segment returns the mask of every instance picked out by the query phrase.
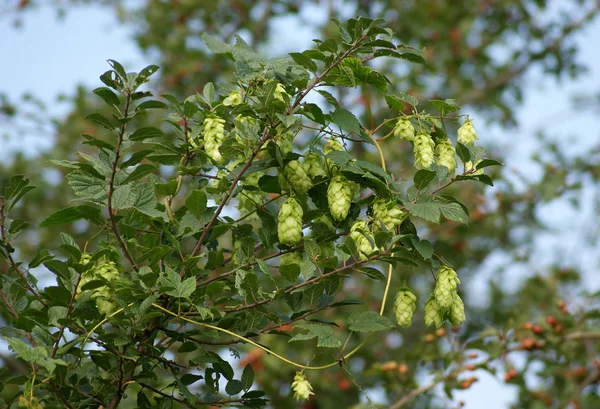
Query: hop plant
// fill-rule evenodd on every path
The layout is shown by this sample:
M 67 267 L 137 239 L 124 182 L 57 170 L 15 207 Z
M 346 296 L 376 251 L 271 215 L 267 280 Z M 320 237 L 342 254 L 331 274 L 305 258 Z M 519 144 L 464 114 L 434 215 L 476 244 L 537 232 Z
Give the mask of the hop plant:
M 356 220 L 353 224 L 350 230 L 349 236 L 353 239 L 356 245 L 359 255 L 359 259 L 365 260 L 373 253 L 379 251 L 378 247 L 374 243 L 374 239 L 372 235 L 369 231 L 367 227 L 366 222 L 362 220 Z
M 456 293 L 454 299 L 449 311 L 449 319 L 453 325 L 459 325 L 465 321 L 466 319 L 463 300 Z
M 309 152 L 304 158 L 304 168 L 309 177 L 314 180 L 315 178 L 320 176 L 324 177 L 328 176 L 323 166 L 322 158 L 318 153 L 314 152 Z
M 374 224 L 374 230 L 379 230 L 380 226 L 379 221 L 381 221 L 387 230 L 393 230 L 397 226 L 401 224 L 405 213 L 400 210 L 395 202 L 393 201 L 382 199 L 376 199 L 373 204 L 373 216 L 376 221 Z
M 225 133 L 224 128 L 225 120 L 218 117 L 208 117 L 203 121 L 204 129 L 204 147 L 206 152 L 215 162 L 220 163 L 223 159 L 219 149 L 225 138 Z
M 345 219 L 348 215 L 354 191 L 353 183 L 349 181 L 343 176 L 338 175 L 333 177 L 329 185 L 327 193 L 328 204 L 331 214 L 335 220 L 341 221 Z
M 401 327 L 408 327 L 411 325 L 413 314 L 416 308 L 416 295 L 407 288 L 403 288 L 397 293 L 394 304 L 394 311 L 397 323 Z
M 450 308 L 455 300 L 457 286 L 460 282 L 456 271 L 447 265 L 442 265 L 437 272 L 436 285 L 434 291 L 435 298 L 439 305 L 444 309 Z
M 306 400 L 311 396 L 309 395 L 314 395 L 311 384 L 308 381 L 302 371 L 298 371 L 294 377 L 294 381 L 291 386 L 294 393 L 295 400 Z
M 478 138 L 474 127 L 472 124 L 471 120 L 467 118 L 463 124 L 458 130 L 458 142 L 468 146 L 473 145 Z
M 414 140 L 413 150 L 414 154 L 414 164 L 417 169 L 428 169 L 434 161 L 434 151 L 435 143 L 430 135 L 424 132 L 419 132 L 416 136 Z
M 311 180 L 305 170 L 302 164 L 299 161 L 295 160 L 288 163 L 285 168 L 285 175 L 290 185 L 293 190 L 300 194 L 304 194 L 313 187 Z
M 449 138 L 445 138 L 440 140 L 435 147 L 435 152 L 437 156 L 436 164 L 439 166 L 444 166 L 448 169 L 450 174 L 454 173 L 456 166 L 455 150 Z
M 95 299 L 98 310 L 101 314 L 106 315 L 114 311 L 116 305 L 112 301 L 114 298 L 114 292 L 106 285 L 87 291 L 82 291 L 83 286 L 89 282 L 94 280 L 103 279 L 108 282 L 113 282 L 119 279 L 120 275 L 115 263 L 112 261 L 106 261 L 85 272 L 80 279 L 76 293 L 76 299 L 79 299 L 85 293 L 89 293 L 91 299 Z M 85 253 L 80 261 L 81 264 L 89 264 L 90 260 L 90 256 Z
M 428 326 L 434 325 L 438 328 L 442 326 L 443 320 L 443 311 L 433 295 L 427 300 L 424 309 L 424 317 L 425 325 Z
M 464 165 L 464 171 L 470 175 L 474 176 L 475 175 L 480 175 L 484 174 L 484 170 L 483 169 L 475 170 L 477 165 L 482 161 L 480 160 L 481 161 L 477 161 L 474 165 L 472 161 L 467 161 Z
M 237 91 L 235 91 L 229 94 L 223 101 L 223 105 L 226 106 L 234 106 L 238 105 L 242 103 L 242 99 L 241 90 Z
M 265 193 L 259 190 L 249 189 L 243 189 L 238 195 L 238 210 L 242 213 L 247 213 L 254 212 L 258 205 L 262 204 L 265 196 Z M 254 172 L 245 177 L 241 185 L 244 187 L 258 187 L 258 180 L 263 176 L 263 172 Z M 252 217 L 258 217 L 255 212 Z
M 400 118 L 397 122 L 393 130 L 394 137 L 395 136 L 412 142 L 415 138 L 415 131 L 414 127 L 410 121 L 406 118 Z
M 292 246 L 300 242 L 302 238 L 302 223 L 303 211 L 301 205 L 293 198 L 289 198 L 283 204 L 280 209 L 278 216 L 278 236 L 280 243 Z

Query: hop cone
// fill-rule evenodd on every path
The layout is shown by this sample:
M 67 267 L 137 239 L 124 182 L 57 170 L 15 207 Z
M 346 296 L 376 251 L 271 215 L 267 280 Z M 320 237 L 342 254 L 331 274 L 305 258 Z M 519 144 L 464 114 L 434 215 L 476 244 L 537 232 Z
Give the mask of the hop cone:
M 300 242 L 302 238 L 302 224 L 303 210 L 299 203 L 293 198 L 289 198 L 283 204 L 280 209 L 278 216 L 278 238 L 281 243 L 292 246 Z
M 458 142 L 467 145 L 473 145 L 478 138 L 474 127 L 469 119 L 466 119 L 462 126 L 458 130 Z
M 461 298 L 456 293 L 453 303 L 450 308 L 449 315 L 450 320 L 453 325 L 459 325 L 465 321 L 466 319 L 464 308 L 464 304 Z
M 274 97 L 282 102 L 287 103 L 285 98 L 287 97 L 289 100 L 290 96 L 286 91 L 285 88 L 281 83 L 278 83 L 274 91 L 273 95 Z
M 312 188 L 312 183 L 308 175 L 299 161 L 294 160 L 290 162 L 286 165 L 285 172 L 286 177 L 290 185 L 296 192 L 300 194 L 304 194 Z
M 367 259 L 369 255 L 379 250 L 374 243 L 373 236 L 370 234 L 365 221 L 357 220 L 351 227 L 349 236 L 353 239 L 356 245 L 359 255 L 359 259 L 363 260 Z
M 284 156 L 285 154 L 293 152 L 293 144 L 294 134 L 288 131 L 282 132 L 280 131 L 284 128 L 280 125 L 277 129 L 278 130 L 278 134 L 275 139 L 277 144 L 280 148 Z
M 223 105 L 226 106 L 234 106 L 238 105 L 242 103 L 242 99 L 241 90 L 237 91 L 234 91 L 227 96 L 223 101 Z
M 400 210 L 395 202 L 387 200 L 381 199 L 376 199 L 373 204 L 373 216 L 376 221 L 374 225 L 374 229 L 379 229 L 380 227 L 379 221 L 381 221 L 387 230 L 393 230 L 397 226 L 401 224 L 403 216 L 406 214 Z
M 310 178 L 314 180 L 317 176 L 328 176 L 323 166 L 322 159 L 318 153 L 314 152 L 309 152 L 304 158 L 304 167 L 306 171 Z
M 102 264 L 98 265 L 91 270 L 86 271 L 80 279 L 76 294 L 76 299 L 79 299 L 83 294 L 82 287 L 92 280 L 103 279 L 109 282 L 115 281 L 119 279 L 120 275 L 115 263 L 112 261 L 107 261 Z M 111 301 L 114 297 L 114 292 L 106 285 L 88 291 L 90 291 L 90 299 L 96 299 L 96 304 L 100 313 L 104 315 L 111 313 L 117 305 Z M 82 257 L 82 261 L 88 260 L 85 264 L 89 263 L 90 256 L 85 253 Z
M 416 136 L 414 140 L 413 150 L 414 154 L 415 166 L 418 169 L 428 169 L 434 161 L 434 151 L 435 143 L 432 138 L 429 134 L 423 132 L 419 132 Z
M 437 272 L 436 285 L 434 291 L 435 298 L 439 305 L 444 309 L 450 308 L 453 303 L 456 296 L 457 285 L 461 282 L 460 281 L 454 269 L 446 265 L 442 265 Z
M 342 144 L 336 139 L 330 139 L 326 144 L 323 152 L 325 156 L 331 152 L 335 151 L 339 151 L 343 150 Z M 338 168 L 332 160 L 326 158 L 325 161 L 327 168 L 332 176 L 338 172 Z
M 413 141 L 415 137 L 415 130 L 412 124 L 409 119 L 404 118 L 400 118 L 397 122 L 393 130 L 394 136 L 399 138 L 408 140 L 409 141 Z
M 344 177 L 339 175 L 333 177 L 328 187 L 327 196 L 329 208 L 334 219 L 340 221 L 344 220 L 348 215 L 354 193 L 353 184 Z
M 465 173 L 469 173 L 469 175 L 480 175 L 484 174 L 484 170 L 483 169 L 475 170 L 477 165 L 482 161 L 477 161 L 474 165 L 472 161 L 469 161 L 464 164 L 464 167 Z
M 294 393 L 295 400 L 304 400 L 309 399 L 310 395 L 314 395 L 311 384 L 306 379 L 304 373 L 299 370 L 294 377 L 294 381 L 291 386 Z
M 255 211 L 257 207 L 262 204 L 265 196 L 265 193 L 259 190 L 255 190 L 243 189 L 238 195 L 238 208 L 243 215 Z M 263 172 L 256 172 L 250 174 L 243 179 L 245 180 L 241 183 L 242 187 L 258 187 L 258 180 L 263 176 Z M 250 218 L 255 219 L 258 217 L 255 212 Z
M 425 325 L 428 326 L 435 325 L 438 329 L 442 325 L 443 321 L 443 312 L 440 306 L 434 297 L 432 295 L 425 304 L 424 313 L 424 317 Z
M 302 262 L 302 253 L 297 251 L 295 252 L 291 252 L 283 254 L 280 259 L 280 264 L 282 265 L 299 264 Z
M 208 117 L 203 121 L 204 131 L 204 139 L 205 145 L 204 145 L 206 153 L 216 162 L 220 163 L 223 159 L 219 151 L 219 147 L 220 147 L 225 138 L 224 126 L 225 120 L 218 117 Z
M 444 166 L 448 169 L 450 174 L 453 174 L 456 167 L 455 150 L 449 138 L 446 138 L 438 142 L 438 143 L 435 147 L 435 152 L 437 156 L 436 164 L 440 166 Z
M 414 293 L 407 289 L 402 289 L 397 293 L 394 304 L 394 311 L 397 323 L 401 327 L 408 327 L 411 325 L 413 314 L 416 308 L 416 297 Z

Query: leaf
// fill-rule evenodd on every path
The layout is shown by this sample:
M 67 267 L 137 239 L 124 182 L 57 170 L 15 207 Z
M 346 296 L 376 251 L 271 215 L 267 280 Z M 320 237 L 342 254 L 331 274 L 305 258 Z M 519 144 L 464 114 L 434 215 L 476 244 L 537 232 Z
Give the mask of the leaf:
M 45 262 L 53 259 L 54 257 L 55 256 L 51 255 L 47 249 L 42 249 L 38 251 L 38 252 L 30 262 L 29 265 L 29 269 L 34 268 L 40 265 Z
M 414 106 L 418 105 L 418 101 L 417 98 L 403 92 L 399 92 L 398 95 L 398 99 L 399 99 L 408 103 L 413 106 Z
M 461 206 L 457 203 L 445 203 L 440 209 L 443 216 L 448 219 L 459 222 L 467 223 L 467 218 L 468 216 Z
M 341 341 L 335 338 L 333 333 L 333 329 L 331 326 L 311 323 L 301 323 L 296 325 L 293 327 L 308 330 L 308 333 L 303 333 L 297 334 L 290 339 L 289 342 L 307 340 L 312 339 L 316 337 L 318 341 L 316 346 L 320 347 L 335 348 L 341 346 Z
M 423 190 L 428 186 L 430 182 L 434 180 L 436 176 L 436 172 L 430 170 L 422 169 L 415 173 L 413 180 L 415 185 L 419 190 Z
M 331 114 L 332 121 L 336 124 L 343 130 L 353 133 L 359 134 L 361 129 L 360 123 L 356 117 L 349 111 L 343 108 L 339 108 Z
M 267 193 L 281 193 L 281 188 L 279 184 L 277 176 L 268 175 L 264 175 L 259 179 L 258 184 L 261 190 Z
M 100 210 L 94 207 L 86 205 L 70 207 L 57 211 L 49 216 L 41 222 L 40 227 L 48 227 L 76 221 L 81 219 L 94 220 L 99 220 Z
M 387 105 L 388 105 L 390 109 L 398 111 L 403 111 L 406 107 L 406 106 L 402 101 L 401 99 L 393 95 L 386 95 L 385 97 Z
M 212 82 L 208 82 L 203 88 L 203 95 L 206 101 L 210 104 L 214 101 L 215 92 L 215 88 L 213 83 Z
M 143 102 L 136 107 L 136 111 L 148 109 L 168 109 L 168 105 L 163 102 L 155 100 L 149 100 Z
M 317 71 L 317 66 L 315 62 L 309 57 L 303 53 L 299 53 L 294 52 L 290 53 L 289 54 L 294 61 L 298 64 L 304 67 L 309 70 L 309 71 L 315 73 L 313 72 Z
M 432 256 L 434 252 L 433 248 L 431 244 L 428 240 L 419 240 L 419 238 L 415 236 L 414 235 L 411 239 L 413 245 L 420 255 L 426 260 L 430 259 Z
M 133 172 L 128 175 L 121 183 L 121 185 L 124 185 L 142 178 L 148 174 L 155 172 L 157 169 L 153 165 L 149 164 L 141 164 L 134 169 Z
M 113 91 L 106 87 L 100 87 L 95 89 L 92 92 L 97 95 L 101 98 L 106 102 L 106 104 L 118 107 L 120 102 L 118 97 Z
M 225 54 L 230 53 L 234 47 L 219 40 L 206 33 L 202 33 L 201 37 L 204 43 L 205 43 L 209 50 L 216 54 Z
M 133 134 L 129 135 L 129 140 L 134 141 L 142 141 L 146 139 L 151 138 L 163 137 L 164 133 L 160 129 L 153 127 L 145 127 L 137 129 Z
M 339 103 L 335 97 L 331 94 L 329 92 L 322 90 L 317 90 L 316 92 L 323 96 L 328 103 L 337 109 L 339 108 Z
M 348 330 L 356 332 L 370 332 L 387 330 L 392 329 L 396 326 L 391 321 L 384 317 L 383 317 L 372 311 L 365 311 L 361 312 L 357 312 L 350 315 L 348 319 Z
M 441 214 L 439 204 L 432 201 L 426 201 L 428 202 L 406 203 L 404 205 L 411 215 L 416 216 L 435 223 L 439 223 Z
M 456 143 L 456 151 L 459 157 L 463 163 L 468 163 L 471 159 L 471 155 L 469 149 L 464 145 L 460 143 Z
M 456 104 L 456 100 L 452 99 L 448 99 L 444 100 L 429 100 L 429 102 L 433 104 L 435 108 L 439 111 L 444 115 L 448 113 L 451 113 L 459 110 L 461 108 Z
M 127 167 L 136 165 L 140 162 L 148 155 L 154 152 L 153 150 L 142 150 L 136 152 L 132 154 L 130 158 L 122 163 L 119 167 L 122 169 L 128 168 Z
M 204 191 L 198 190 L 193 190 L 188 196 L 185 201 L 186 206 L 191 214 L 194 215 L 199 220 L 207 207 L 207 197 Z
M 372 279 L 384 282 L 386 281 L 386 278 L 384 274 L 378 270 L 374 268 L 370 267 L 364 267 L 359 270 L 362 274 L 363 274 Z
M 243 389 L 243 385 L 241 381 L 239 380 L 235 380 L 235 379 L 228 382 L 225 388 L 226 393 L 231 396 L 232 395 L 236 395 L 242 391 Z
M 491 159 L 483 159 L 476 165 L 476 169 L 478 170 L 486 167 L 493 166 L 504 166 L 504 164 L 498 161 Z
M 255 377 L 253 369 L 251 365 L 247 364 L 244 368 L 241 379 L 242 387 L 244 391 L 248 391 L 251 387 L 254 381 L 254 377 Z
M 93 113 L 86 116 L 85 119 L 96 123 L 99 124 L 105 128 L 112 131 L 116 128 L 116 127 L 117 126 L 110 122 L 107 118 L 102 115 L 98 113 Z

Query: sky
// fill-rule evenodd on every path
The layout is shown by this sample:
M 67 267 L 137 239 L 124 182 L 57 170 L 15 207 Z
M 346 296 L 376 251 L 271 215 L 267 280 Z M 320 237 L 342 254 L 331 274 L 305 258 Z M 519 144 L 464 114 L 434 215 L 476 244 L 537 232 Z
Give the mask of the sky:
M 1 64 L 0 89 L 8 94 L 11 100 L 17 100 L 26 93 L 33 93 L 47 105 L 49 117 L 66 114 L 69 109 L 68 104 L 57 102 L 57 94 L 72 94 L 79 83 L 92 88 L 100 85 L 99 75 L 108 69 L 107 58 L 118 60 L 129 70 L 138 70 L 151 63 L 135 46 L 128 28 L 117 23 L 113 13 L 102 7 L 88 6 L 72 9 L 63 20 L 56 19 L 56 12 L 48 8 L 27 12 L 20 29 L 15 29 L 10 18 L 0 17 L 0 55 L 7 56 Z M 600 135 L 596 112 L 588 111 L 574 111 L 570 105 L 570 96 L 600 89 L 600 55 L 597 50 L 600 33 L 600 21 L 596 20 L 576 37 L 576 41 L 580 48 L 581 58 L 586 60 L 591 72 L 580 80 L 558 83 L 542 79 L 539 73 L 531 73 L 528 78 L 524 102 L 518 113 L 519 127 L 510 131 L 481 121 L 475 122 L 482 145 L 496 144 L 509 153 L 505 171 L 509 174 L 517 169 L 533 180 L 541 178 L 541 169 L 530 161 L 529 157 L 538 147 L 531 136 L 541 129 L 548 130 L 550 135 L 560 141 L 564 150 L 570 154 L 580 154 L 597 142 Z M 594 277 L 600 252 L 596 244 L 581 243 L 580 236 L 587 234 L 596 234 L 589 222 L 599 211 L 589 204 L 578 211 L 563 202 L 553 202 L 541 208 L 540 216 L 552 230 L 537 237 L 535 246 L 543 266 L 553 264 L 552 253 L 561 258 L 561 264 L 579 266 L 588 272 L 586 286 L 597 290 L 600 284 Z M 515 391 L 487 373 L 480 372 L 480 381 L 469 390 L 457 393 L 457 399 L 465 400 L 467 409 L 506 409 Z M 2 134 L 7 128 L 0 123 L 0 160 L 8 158 L 15 149 L 22 150 L 30 156 L 51 145 L 53 138 L 50 128 L 27 130 L 18 138 L 3 139 Z M 286 30 L 295 34 L 295 40 L 281 42 L 281 53 L 310 44 L 310 29 L 292 19 L 282 18 L 275 23 L 274 39 Z M 490 256 L 477 275 L 468 285 L 473 294 L 485 294 L 486 281 L 492 278 L 494 267 L 503 262 L 503 255 L 499 253 Z M 524 277 L 529 266 L 517 266 L 508 274 L 514 286 Z M 593 187 L 589 186 L 584 189 L 585 203 L 592 203 Z M 565 242 L 577 244 L 565 246 Z

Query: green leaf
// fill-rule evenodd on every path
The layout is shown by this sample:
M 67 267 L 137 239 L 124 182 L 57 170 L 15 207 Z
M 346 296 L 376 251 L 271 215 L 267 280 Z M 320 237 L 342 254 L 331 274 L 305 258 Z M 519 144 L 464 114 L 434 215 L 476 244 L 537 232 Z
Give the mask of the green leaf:
M 251 387 L 254 381 L 254 377 L 255 377 L 253 369 L 251 365 L 247 364 L 244 368 L 241 379 L 242 385 L 242 387 L 244 391 L 248 391 Z
M 204 43 L 205 43 L 209 50 L 216 54 L 231 54 L 231 52 L 234 47 L 217 39 L 206 33 L 202 33 L 201 37 Z
M 193 190 L 187 197 L 185 201 L 186 206 L 192 215 L 193 215 L 199 219 L 206 209 L 207 207 L 207 197 L 204 191 L 198 190 Z
M 228 382 L 225 388 L 225 392 L 229 395 L 235 395 L 239 393 L 243 390 L 243 385 L 241 381 L 239 380 L 235 380 L 235 379 Z
M 440 209 L 443 216 L 448 219 L 459 222 L 467 223 L 467 215 L 461 206 L 457 203 L 445 203 Z
M 388 105 L 390 109 L 402 112 L 406 107 L 406 106 L 402 101 L 401 99 L 393 95 L 386 95 L 385 97 L 387 105 Z
M 478 170 L 486 167 L 493 166 L 504 166 L 504 164 L 498 161 L 491 159 L 483 159 L 476 165 L 476 169 Z
M 92 92 L 102 98 L 106 103 L 106 104 L 111 105 L 117 107 L 119 106 L 120 102 L 118 97 L 113 91 L 106 87 L 101 87 L 93 90 Z
M 464 145 L 460 143 L 456 143 L 456 151 L 459 157 L 463 163 L 468 163 L 471 159 L 471 155 L 469 149 Z
M 400 99 L 400 100 L 408 103 L 413 106 L 417 106 L 418 105 L 418 101 L 417 98 L 403 92 L 399 92 L 398 95 L 398 99 Z
M 300 341 L 312 339 L 316 337 L 318 341 L 316 346 L 320 347 L 335 348 L 341 346 L 341 341 L 335 338 L 333 333 L 333 329 L 331 326 L 311 323 L 301 323 L 296 325 L 293 327 L 308 330 L 308 333 L 302 333 L 294 335 L 288 342 L 296 341 Z
M 447 99 L 445 100 L 429 100 L 429 102 L 433 104 L 436 109 L 442 113 L 442 115 L 446 115 L 447 113 L 451 113 L 459 110 L 461 108 L 456 104 L 456 100 L 452 99 Z
M 298 64 L 304 67 L 313 73 L 317 71 L 317 66 L 315 62 L 309 57 L 303 53 L 299 53 L 294 52 L 290 53 L 289 54 L 294 61 Z
M 168 109 L 168 105 L 163 102 L 155 100 L 149 100 L 143 102 L 136 107 L 136 111 L 148 109 Z
M 419 238 L 415 236 L 414 235 L 411 239 L 413 245 L 420 255 L 426 260 L 430 259 L 432 256 L 434 252 L 433 248 L 431 244 L 428 240 L 419 240 Z
M 122 186 L 133 181 L 139 180 L 148 174 L 152 173 L 156 171 L 156 169 L 153 165 L 149 164 L 141 164 L 134 169 L 133 172 L 128 175 L 121 183 Z
M 53 259 L 54 257 L 55 256 L 51 255 L 47 249 L 42 249 L 37 252 L 37 253 L 31 261 L 30 260 L 29 267 L 30 269 L 38 266 L 45 262 Z
M 153 150 L 140 150 L 142 151 L 138 151 L 131 155 L 131 157 L 125 161 L 120 165 L 120 169 L 124 169 L 130 166 L 133 166 L 137 164 L 142 161 L 145 157 L 154 152 Z
M 353 133 L 359 134 L 361 129 L 360 123 L 353 113 L 343 108 L 339 108 L 331 114 L 332 121 L 336 124 L 343 130 Z
M 214 101 L 215 93 L 215 88 L 213 83 L 212 82 L 208 82 L 203 88 L 203 95 L 206 101 L 210 104 Z
M 137 129 L 133 134 L 129 135 L 129 140 L 134 141 L 142 141 L 149 138 L 154 138 L 163 137 L 164 133 L 160 129 L 153 127 L 145 127 Z
M 110 122 L 107 118 L 102 115 L 98 113 L 93 113 L 86 116 L 85 119 L 86 120 L 92 121 L 98 124 L 111 131 L 115 129 L 116 127 L 117 126 Z
M 322 90 L 317 90 L 316 92 L 323 96 L 328 103 L 334 107 L 334 108 L 339 109 L 339 103 L 335 97 L 333 95 L 326 91 Z
M 418 188 L 416 189 L 422 190 L 426 188 L 430 183 L 430 182 L 434 180 L 436 176 L 436 172 L 434 171 L 423 169 L 419 169 L 415 174 L 413 179 L 414 181 L 414 185 Z
M 278 178 L 276 176 L 268 175 L 264 175 L 259 179 L 258 184 L 261 190 L 267 193 L 281 193 L 281 188 L 279 184 Z
M 362 274 L 363 274 L 372 279 L 383 282 L 386 282 L 386 278 L 384 274 L 378 270 L 374 268 L 370 267 L 364 267 L 359 270 Z
M 80 206 L 70 207 L 62 209 L 52 214 L 41 222 L 40 227 L 48 227 L 76 221 L 82 219 L 92 220 L 100 221 L 100 209 L 86 205 L 82 205 Z
M 384 317 L 383 317 L 372 311 L 365 311 L 361 312 L 357 312 L 350 315 L 348 319 L 348 330 L 356 332 L 370 332 L 387 330 L 392 329 L 396 326 L 391 321 Z

